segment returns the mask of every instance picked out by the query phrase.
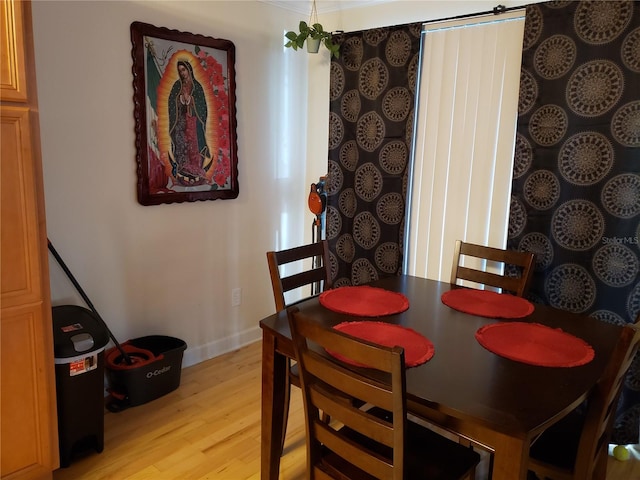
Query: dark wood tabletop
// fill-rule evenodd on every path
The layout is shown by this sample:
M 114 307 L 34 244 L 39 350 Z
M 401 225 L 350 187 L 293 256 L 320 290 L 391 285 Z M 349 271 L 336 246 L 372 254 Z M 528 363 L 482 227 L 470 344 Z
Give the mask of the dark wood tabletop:
M 407 369 L 407 391 L 409 412 L 450 429 L 494 449 L 494 480 L 508 480 L 525 479 L 529 444 L 535 436 L 581 403 L 602 373 L 620 332 L 620 327 L 586 316 L 538 305 L 532 314 L 524 318 L 510 321 L 533 322 L 560 329 L 588 342 L 595 351 L 595 358 L 585 365 L 567 368 L 539 367 L 503 358 L 485 349 L 475 340 L 475 332 L 482 326 L 504 320 L 481 317 L 460 312 L 442 304 L 441 294 L 453 288 L 451 284 L 409 276 L 383 278 L 370 285 L 403 293 L 410 301 L 410 308 L 402 313 L 374 319 L 408 327 L 426 336 L 435 345 L 435 353 L 432 359 L 421 365 Z M 273 446 L 273 436 L 264 430 L 272 428 L 277 434 L 280 408 L 284 357 L 293 355 L 286 311 L 264 318 L 260 323 L 263 333 L 263 425 L 262 478 L 277 478 L 280 445 Z M 364 319 L 327 310 L 315 297 L 296 304 L 298 308 L 324 325 L 333 326 L 344 321 Z

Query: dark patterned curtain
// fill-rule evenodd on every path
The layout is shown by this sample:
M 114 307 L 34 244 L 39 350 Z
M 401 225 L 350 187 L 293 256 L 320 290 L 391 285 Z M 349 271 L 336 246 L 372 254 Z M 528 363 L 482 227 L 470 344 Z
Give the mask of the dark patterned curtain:
M 640 311 L 640 37 L 640 2 L 622 1 L 555 1 L 527 6 L 526 19 L 508 247 L 536 253 L 536 266 L 530 292 L 532 300 L 566 310 L 588 314 L 604 321 L 619 324 L 634 322 Z M 616 443 L 638 443 L 640 408 L 640 359 L 636 358 L 625 381 L 612 441 Z
M 340 59 L 332 59 L 330 75 L 329 159 L 327 184 L 326 237 L 330 244 L 332 273 L 334 286 L 363 284 L 385 276 L 398 274 L 402 265 L 402 249 L 408 169 L 413 126 L 414 104 L 420 45 L 421 23 L 343 34 L 334 38 L 340 45 Z

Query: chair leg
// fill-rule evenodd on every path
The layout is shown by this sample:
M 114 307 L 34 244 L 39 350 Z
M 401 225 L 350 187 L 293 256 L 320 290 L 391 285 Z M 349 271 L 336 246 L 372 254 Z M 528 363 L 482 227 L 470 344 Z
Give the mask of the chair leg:
M 291 360 L 287 358 L 287 370 L 285 390 L 285 394 L 283 416 L 283 423 L 281 443 L 281 456 L 284 452 L 284 445 L 286 436 L 291 394 L 291 381 L 289 376 L 289 372 L 291 367 Z
M 602 478 L 602 479 L 606 478 L 607 465 L 608 459 L 608 450 L 607 448 L 608 442 L 606 442 L 604 448 L 600 448 L 600 452 L 597 456 L 593 473 L 593 478 Z

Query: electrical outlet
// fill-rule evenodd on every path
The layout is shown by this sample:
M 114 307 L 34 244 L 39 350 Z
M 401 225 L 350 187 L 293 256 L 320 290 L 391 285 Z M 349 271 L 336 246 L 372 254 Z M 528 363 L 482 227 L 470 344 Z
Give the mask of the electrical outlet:
M 241 288 L 233 288 L 231 294 L 231 306 L 239 306 L 241 303 Z

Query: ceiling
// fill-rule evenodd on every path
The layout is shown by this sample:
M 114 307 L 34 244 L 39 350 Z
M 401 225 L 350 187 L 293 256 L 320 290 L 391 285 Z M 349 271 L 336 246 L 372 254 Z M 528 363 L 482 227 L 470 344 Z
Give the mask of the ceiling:
M 395 0 L 316 0 L 316 7 L 318 14 L 344 10 L 373 4 L 386 3 Z M 313 0 L 258 0 L 267 3 L 268 3 L 293 12 L 309 15 L 311 11 Z

